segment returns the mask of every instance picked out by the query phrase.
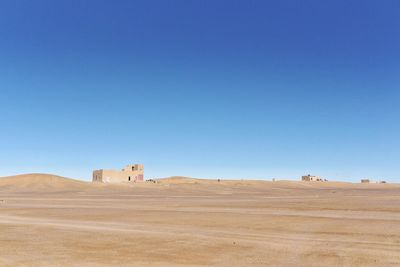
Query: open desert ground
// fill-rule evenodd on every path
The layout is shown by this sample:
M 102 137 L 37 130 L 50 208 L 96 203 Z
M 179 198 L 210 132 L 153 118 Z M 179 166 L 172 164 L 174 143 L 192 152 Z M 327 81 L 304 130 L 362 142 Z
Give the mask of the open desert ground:
M 146 183 L 130 185 L 109 185 L 88 183 L 45 174 L 32 174 L 0 178 L 0 266 L 203 266 L 400 266 L 400 185 L 390 184 L 359 184 L 326 182 L 252 181 L 221 181 L 179 178 L 162 179 L 157 183 Z

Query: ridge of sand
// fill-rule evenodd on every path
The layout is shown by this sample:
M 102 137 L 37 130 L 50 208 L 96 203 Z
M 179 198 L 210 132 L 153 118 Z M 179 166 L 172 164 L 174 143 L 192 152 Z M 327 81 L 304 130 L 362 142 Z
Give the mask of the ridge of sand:
M 34 173 L 30 174 L 23 174 L 14 176 L 0 177 L 0 189 L 3 191 L 59 191 L 77 190 L 81 190 L 91 185 L 87 182 L 73 179 L 50 174 L 40 173 Z
M 278 180 L 273 182 L 266 180 L 230 179 L 210 179 L 196 178 L 181 176 L 175 176 L 164 178 L 155 179 L 157 183 L 121 183 L 117 184 L 97 183 L 88 182 L 60 176 L 52 174 L 40 173 L 31 173 L 4 177 L 0 177 L 0 190 L 4 192 L 6 191 L 13 192 L 48 192 L 71 191 L 83 191 L 92 190 L 96 191 L 101 189 L 115 191 L 126 191 L 133 187 L 144 188 L 152 188 L 156 187 L 163 188 L 172 186 L 175 188 L 183 188 L 189 187 L 218 192 L 221 187 L 228 188 L 256 188 L 260 186 L 267 188 L 271 188 L 316 189 L 326 189 L 345 188 L 349 189 L 362 188 L 379 189 L 396 188 L 400 187 L 400 184 L 366 184 L 343 182 L 307 182 L 288 180 Z
M 254 187 L 258 186 L 294 188 L 313 188 L 317 189 L 319 188 L 323 189 L 332 188 L 369 188 L 373 189 L 378 188 L 383 188 L 400 187 L 400 184 L 394 183 L 388 183 L 384 184 L 380 183 L 370 183 L 366 184 L 347 182 L 337 181 L 315 182 L 308 182 L 292 180 L 269 180 L 241 179 L 219 179 L 221 180 L 215 179 L 197 178 L 182 176 L 170 176 L 172 177 L 160 178 L 156 179 L 157 183 L 167 185 L 194 185 L 213 186 L 217 185 L 226 186 L 241 186 Z

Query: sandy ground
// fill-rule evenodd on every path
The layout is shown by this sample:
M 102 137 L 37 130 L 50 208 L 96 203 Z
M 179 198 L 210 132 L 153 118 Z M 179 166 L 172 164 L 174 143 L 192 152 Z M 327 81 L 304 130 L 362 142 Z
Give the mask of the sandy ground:
M 223 182 L 177 178 L 164 180 L 157 184 L 147 183 L 130 186 L 109 186 L 81 182 L 48 175 L 24 175 L 15 177 L 0 178 L 0 266 L 206 266 L 400 266 L 400 186 L 387 184 L 368 184 L 287 182 L 229 181 Z

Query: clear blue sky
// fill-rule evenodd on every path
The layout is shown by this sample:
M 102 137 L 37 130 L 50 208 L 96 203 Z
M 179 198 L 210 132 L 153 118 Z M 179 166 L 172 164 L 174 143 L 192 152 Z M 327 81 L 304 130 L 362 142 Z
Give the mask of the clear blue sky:
M 355 181 L 363 176 L 400 182 L 400 2 L 396 0 L 330 0 L 228 1 L 208 0 L 131 1 L 71 0 L 59 1 L 3 0 L 0 4 L 0 175 L 34 172 L 46 172 L 89 180 L 94 168 L 120 168 L 133 161 L 146 164 L 147 178 L 180 175 L 200 177 L 251 178 L 271 178 L 276 177 L 298 179 L 301 175 L 311 173 L 331 179 Z

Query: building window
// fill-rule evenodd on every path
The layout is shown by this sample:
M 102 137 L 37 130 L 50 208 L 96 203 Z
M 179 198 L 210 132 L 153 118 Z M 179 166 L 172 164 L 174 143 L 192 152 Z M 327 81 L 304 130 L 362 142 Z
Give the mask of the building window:
M 129 181 L 131 181 L 131 177 L 129 175 L 128 180 Z

